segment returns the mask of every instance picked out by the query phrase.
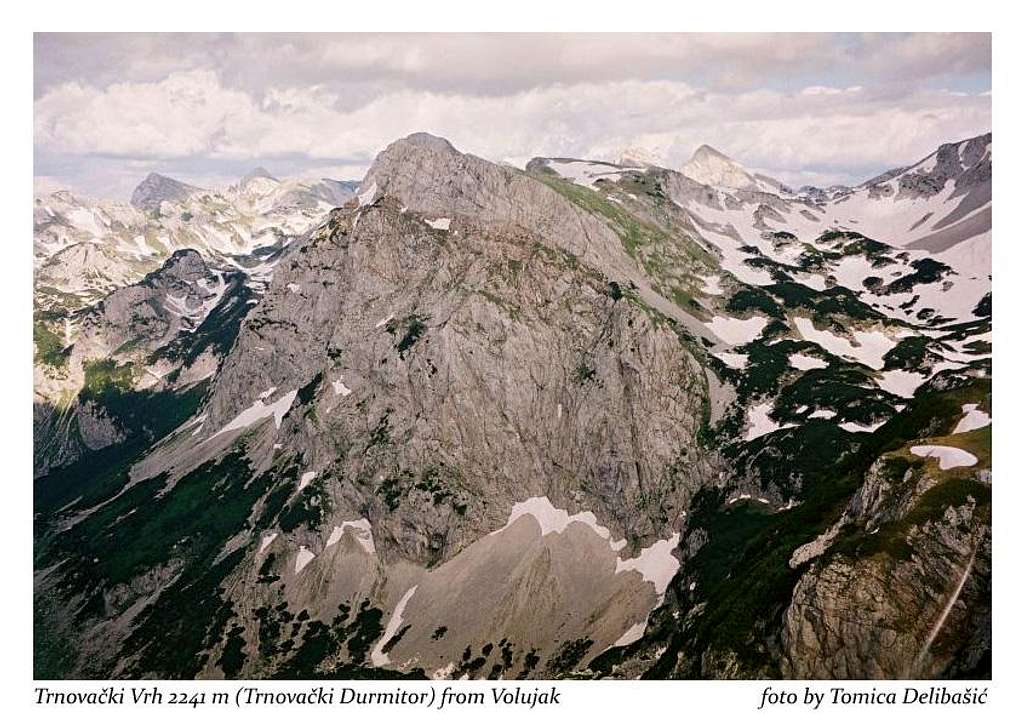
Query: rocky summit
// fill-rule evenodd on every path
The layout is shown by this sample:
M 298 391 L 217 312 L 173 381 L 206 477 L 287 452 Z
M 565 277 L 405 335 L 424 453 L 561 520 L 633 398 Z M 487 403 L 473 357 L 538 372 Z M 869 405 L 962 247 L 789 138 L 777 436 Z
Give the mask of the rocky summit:
M 678 171 L 649 154 L 617 163 L 537 156 L 522 170 L 465 154 L 441 137 L 415 133 L 382 150 L 360 183 L 283 181 L 258 168 L 223 193 L 147 177 L 129 206 L 95 203 L 60 193 L 37 200 L 35 362 L 35 674 L 41 678 L 950 678 L 991 675 L 991 134 L 943 146 L 923 160 L 854 187 L 789 189 L 706 146 Z

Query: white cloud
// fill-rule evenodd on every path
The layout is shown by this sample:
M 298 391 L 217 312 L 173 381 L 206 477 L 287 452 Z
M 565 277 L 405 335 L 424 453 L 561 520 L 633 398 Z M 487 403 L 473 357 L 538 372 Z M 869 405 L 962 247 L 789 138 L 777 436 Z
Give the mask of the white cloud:
M 309 161 L 321 176 L 326 166 L 344 167 L 346 176 L 357 175 L 386 144 L 411 132 L 428 131 L 449 138 L 459 149 L 520 165 L 536 154 L 617 160 L 624 147 L 641 147 L 679 166 L 699 144 L 708 143 L 742 161 L 793 181 L 807 179 L 860 180 L 881 169 L 918 160 L 941 143 L 990 130 L 991 99 L 984 86 L 968 93 L 961 82 L 941 91 L 913 78 L 941 76 L 936 66 L 963 72 L 984 71 L 990 46 L 987 36 L 931 35 L 864 36 L 841 40 L 836 35 L 627 35 L 227 36 L 103 36 L 100 47 L 119 46 L 119 80 L 105 83 L 80 76 L 65 82 L 76 61 L 98 76 L 114 71 L 94 57 L 95 48 L 74 38 L 36 36 L 41 80 L 35 103 L 35 140 L 42 173 L 86 180 L 81 167 L 117 156 L 126 163 L 118 185 L 137 173 L 127 162 L 172 165 L 180 172 L 221 177 L 242 162 Z M 945 51 L 948 63 L 932 62 Z M 179 55 L 180 69 L 168 70 Z
M 261 117 L 247 94 L 223 87 L 214 71 L 199 70 L 174 73 L 160 82 L 127 82 L 115 84 L 101 90 L 75 83 L 64 84 L 48 92 L 35 102 L 34 126 L 37 145 L 54 151 L 73 153 L 105 153 L 127 156 L 178 156 L 202 154 L 217 144 L 229 124 L 250 126 Z
M 704 86 L 739 90 L 770 86 L 788 86 L 795 77 L 856 74 L 874 83 L 917 81 L 959 73 L 987 72 L 991 64 L 991 38 L 983 33 L 879 34 L 789 33 L 562 33 L 288 34 L 39 34 L 35 36 L 37 62 L 36 95 L 67 81 L 84 79 L 101 87 L 117 81 L 153 81 L 175 71 L 217 67 L 230 86 L 260 91 L 267 86 L 304 86 L 322 84 L 350 87 L 363 83 L 386 83 L 395 88 L 501 95 L 543 85 L 647 79 L 681 79 Z M 830 80 L 807 83 L 834 85 Z
M 428 131 L 448 137 L 461 148 L 498 161 L 547 154 L 612 159 L 626 146 L 641 146 L 666 156 L 670 163 L 680 164 L 698 144 L 709 143 L 751 165 L 792 172 L 808 166 L 889 166 L 918 159 L 940 143 L 989 129 L 990 98 L 960 93 L 924 90 L 894 102 L 857 87 L 841 89 L 813 86 L 789 93 L 767 90 L 733 93 L 710 92 L 681 82 L 635 80 L 540 87 L 499 97 L 410 90 L 386 92 L 354 110 L 338 109 L 338 95 L 318 85 L 307 88 L 269 88 L 260 101 L 242 91 L 226 87 L 212 71 L 197 70 L 173 74 L 158 82 L 115 83 L 103 91 L 71 83 L 54 88 L 36 101 L 36 147 L 54 153 L 115 155 L 128 158 L 197 156 L 244 159 L 295 154 L 328 161 L 367 161 L 388 142 L 415 131 Z

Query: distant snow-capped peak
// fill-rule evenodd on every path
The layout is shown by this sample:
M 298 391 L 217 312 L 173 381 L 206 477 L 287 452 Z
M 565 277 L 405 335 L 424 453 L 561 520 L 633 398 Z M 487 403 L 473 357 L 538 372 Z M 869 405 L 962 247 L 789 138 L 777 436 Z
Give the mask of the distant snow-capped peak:
M 682 174 L 699 183 L 728 190 L 742 190 L 759 191 L 778 194 L 792 194 L 791 190 L 779 181 L 770 177 L 748 171 L 743 165 L 710 146 L 705 144 L 699 147 L 688 162 L 679 170 Z

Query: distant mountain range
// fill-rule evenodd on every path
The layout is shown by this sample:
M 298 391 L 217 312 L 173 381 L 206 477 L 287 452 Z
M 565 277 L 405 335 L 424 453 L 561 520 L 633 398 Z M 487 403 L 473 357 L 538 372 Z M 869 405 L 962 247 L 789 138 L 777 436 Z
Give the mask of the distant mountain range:
M 114 289 L 134 282 L 156 268 L 176 250 L 192 248 L 221 267 L 256 271 L 255 278 L 265 273 L 266 266 L 251 261 L 255 250 L 264 258 L 319 223 L 329 211 L 354 197 L 359 182 L 278 180 L 260 167 L 223 192 L 201 189 L 158 174 L 150 174 L 135 188 L 129 205 L 108 201 L 94 201 L 61 191 L 34 199 L 34 249 L 36 264 L 36 306 L 42 309 L 82 307 L 93 303 Z

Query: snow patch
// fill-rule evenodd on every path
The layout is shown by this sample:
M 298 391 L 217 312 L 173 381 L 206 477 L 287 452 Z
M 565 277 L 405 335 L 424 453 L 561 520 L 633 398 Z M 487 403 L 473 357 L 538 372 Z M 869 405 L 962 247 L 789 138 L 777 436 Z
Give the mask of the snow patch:
M 291 390 L 275 402 L 266 405 L 262 399 L 257 399 L 251 406 L 240 413 L 230 422 L 214 435 L 211 439 L 228 432 L 248 427 L 269 416 L 274 416 L 275 428 L 279 429 L 283 418 L 290 408 L 299 390 Z
M 735 369 L 742 369 L 746 367 L 748 362 L 748 355 L 729 352 L 712 353 L 719 359 L 727 365 Z
M 339 395 L 343 397 L 351 394 L 352 390 L 346 387 L 341 378 L 333 381 L 332 385 L 335 395 Z
M 857 432 L 874 432 L 886 422 L 884 420 L 871 425 L 864 425 L 853 422 L 842 422 L 837 426 L 848 432 L 856 433 Z
M 346 529 L 352 529 L 356 538 L 360 545 L 367 554 L 375 554 L 375 546 L 372 535 L 372 526 L 366 518 L 357 520 L 344 522 L 339 526 L 335 526 L 326 543 L 325 547 L 329 547 L 340 541 Z
M 296 557 L 294 573 L 297 574 L 303 569 L 315 558 L 315 554 L 309 550 L 304 545 L 300 547 L 299 552 Z
M 573 522 L 580 522 L 592 528 L 597 535 L 603 539 L 609 540 L 611 535 L 608 529 L 598 524 L 596 517 L 592 512 L 587 511 L 571 515 L 565 510 L 555 508 L 548 498 L 543 496 L 530 498 L 523 502 L 515 504 L 505 527 L 498 531 L 503 530 L 525 515 L 530 515 L 536 520 L 540 527 L 542 536 L 552 532 L 561 533 Z
M 613 166 L 585 161 L 563 161 L 553 160 L 546 165 L 562 177 L 570 180 L 577 184 L 597 191 L 596 181 L 602 179 L 618 180 L 623 173 L 623 169 Z
M 698 276 L 703 281 L 704 285 L 701 289 L 702 292 L 709 295 L 722 295 L 724 292 L 720 285 L 721 276 L 717 275 L 711 276 Z
M 875 379 L 881 389 L 901 397 L 911 398 L 918 387 L 926 381 L 926 376 L 918 373 L 904 370 L 894 370 L 882 373 Z
M 671 552 L 679 543 L 680 533 L 674 533 L 670 538 L 657 541 L 641 551 L 638 557 L 626 560 L 617 559 L 616 572 L 635 571 L 640 573 L 644 580 L 653 584 L 656 592 L 663 596 L 670 581 L 680 566 L 679 561 Z
M 837 356 L 853 359 L 875 369 L 881 369 L 884 365 L 883 356 L 898 344 L 882 332 L 872 331 L 868 332 L 855 330 L 853 334 L 858 344 L 854 345 L 852 341 L 828 331 L 816 329 L 809 318 L 798 317 L 793 320 L 802 338 L 816 343 L 827 351 Z
M 828 367 L 828 362 L 819 358 L 798 353 L 789 355 L 788 360 L 791 367 L 802 371 L 806 371 Z
M 266 534 L 262 537 L 258 552 L 263 553 L 271 544 L 277 537 L 279 533 L 273 532 Z
M 775 422 L 769 415 L 774 407 L 773 402 L 770 401 L 750 406 L 747 413 L 747 419 L 750 424 L 744 438 L 745 441 L 749 441 L 774 431 L 791 425 L 781 425 Z
M 188 426 L 193 426 L 197 427 L 192 431 L 192 436 L 196 436 L 200 433 L 205 422 L 208 416 L 205 412 L 188 424 Z
M 954 447 L 927 444 L 910 447 L 911 453 L 917 456 L 935 458 L 939 459 L 939 468 L 943 470 L 963 466 L 974 466 L 978 460 L 974 455 L 962 449 Z
M 418 587 L 414 585 L 405 593 L 396 606 L 393 612 L 385 631 L 376 644 L 371 654 L 371 660 L 375 666 L 380 667 L 387 665 L 390 661 L 388 655 L 383 652 L 383 648 L 399 630 L 401 626 L 405 608 Z
M 297 490 L 301 491 L 311 483 L 316 476 L 317 472 L 315 471 L 310 471 L 303 473 L 300 477 L 299 485 Z
M 443 231 L 448 231 L 450 226 L 451 219 L 447 218 L 437 218 L 439 219 L 428 220 L 424 221 L 432 228 Z
M 614 642 L 613 646 L 618 647 L 630 644 L 640 639 L 646 630 L 647 622 L 646 618 L 644 621 L 636 623 L 629 628 L 619 639 Z
M 953 432 L 954 434 L 967 432 L 982 428 L 991 424 L 991 416 L 980 409 L 978 404 L 963 404 L 962 409 L 964 415 L 958 423 Z
M 704 323 L 716 336 L 724 342 L 734 346 L 746 344 L 757 338 L 768 323 L 768 319 L 761 316 L 756 316 L 745 319 L 715 316 L 710 323 Z

